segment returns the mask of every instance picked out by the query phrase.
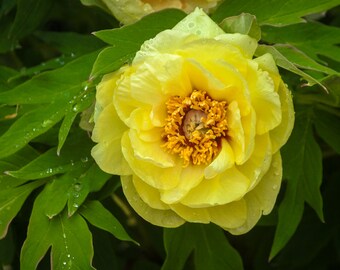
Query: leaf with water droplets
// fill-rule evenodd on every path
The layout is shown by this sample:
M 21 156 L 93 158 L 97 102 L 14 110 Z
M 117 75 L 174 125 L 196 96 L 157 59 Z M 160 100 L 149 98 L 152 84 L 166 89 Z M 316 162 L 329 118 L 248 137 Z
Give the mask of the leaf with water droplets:
M 30 80 L 19 85 L 12 90 L 0 93 L 0 103 L 12 105 L 21 104 L 36 104 L 45 103 L 49 104 L 54 101 L 58 100 L 71 100 L 73 96 L 77 95 L 83 91 L 83 82 L 87 81 L 94 61 L 98 53 L 97 51 L 78 58 L 61 68 L 39 74 Z M 49 106 L 44 106 L 48 109 Z
M 28 229 L 27 238 L 24 243 L 21 253 L 20 261 L 21 269 L 35 269 L 50 247 L 51 247 L 51 269 L 94 269 L 91 264 L 93 256 L 93 250 L 91 234 L 84 219 L 79 215 L 68 216 L 66 211 L 51 219 L 45 215 L 43 206 L 50 200 L 44 194 L 45 190 L 36 198 L 33 209 Z
M 65 148 L 59 156 L 57 154 L 57 148 L 52 148 L 41 155 L 25 166 L 19 170 L 15 171 L 6 171 L 7 174 L 17 178 L 29 180 L 35 179 L 39 179 L 63 173 L 70 171 L 79 166 L 84 166 L 85 164 L 82 160 L 89 153 L 92 146 L 91 140 L 87 137 L 85 133 L 80 133 L 67 143 Z
M 93 225 L 110 233 L 117 238 L 121 240 L 134 242 L 135 244 L 139 244 L 131 238 L 127 233 L 123 227 L 119 222 L 112 214 L 112 213 L 105 208 L 99 201 L 89 201 L 85 204 L 84 204 L 80 210 L 80 214 Z

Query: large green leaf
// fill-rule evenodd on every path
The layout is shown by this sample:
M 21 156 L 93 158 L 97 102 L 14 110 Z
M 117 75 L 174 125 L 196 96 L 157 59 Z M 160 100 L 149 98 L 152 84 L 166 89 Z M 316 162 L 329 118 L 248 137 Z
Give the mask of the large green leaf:
M 45 197 L 51 199 L 51 202 L 46 204 L 44 207 L 44 212 L 48 217 L 53 217 L 61 212 L 67 203 L 68 215 L 70 216 L 74 214 L 83 203 L 90 192 L 98 191 L 106 182 L 111 176 L 101 171 L 93 161 L 85 161 L 83 165 L 75 168 L 69 172 L 52 181 L 46 188 Z
M 276 256 L 288 242 L 291 238 L 295 232 L 301 220 L 303 214 L 304 208 L 304 199 L 301 195 L 302 191 L 301 184 L 296 181 L 296 179 L 292 179 L 288 184 L 284 199 L 280 205 L 278 210 L 279 216 L 279 221 L 277 226 L 273 243 L 270 254 L 269 259 L 270 260 Z
M 15 18 L 10 30 L 9 34 L 7 38 L 11 41 L 15 42 L 16 40 L 21 38 L 32 32 L 34 30 L 41 24 L 45 18 L 51 7 L 53 2 L 50 0 L 17 0 L 17 6 Z M 34 16 L 31 15 L 34 14 Z
M 80 214 L 93 225 L 110 233 L 117 238 L 124 241 L 131 241 L 136 243 L 127 233 L 123 227 L 115 217 L 98 201 L 89 201 L 80 208 Z
M 86 223 L 81 216 L 76 214 L 69 218 L 66 211 L 52 218 L 48 218 L 44 212 L 44 205 L 50 202 L 50 198 L 44 196 L 44 190 L 36 199 L 34 205 L 28 228 L 27 238 L 24 243 L 21 253 L 21 269 L 36 269 L 38 264 L 51 246 L 51 269 L 94 269 L 91 265 L 93 254 L 92 237 Z
M 340 40 L 340 28 L 329 26 L 314 22 L 310 22 L 308 23 L 304 23 L 291 25 L 283 27 L 278 27 L 264 26 L 262 29 L 262 38 L 267 42 L 285 44 L 293 46 L 297 48 L 315 60 L 319 61 L 321 60 L 319 56 L 322 55 L 334 60 L 340 62 L 340 50 L 339 46 Z M 339 5 L 340 1 L 338 1 Z
M 241 15 L 229 17 L 223 20 L 219 25 L 226 33 L 239 33 L 250 36 L 258 41 L 261 39 L 261 30 L 256 20 L 256 16 L 246 13 L 242 13 Z
M 305 201 L 315 210 L 321 220 L 324 221 L 323 212 L 323 204 L 320 191 L 320 187 L 322 180 L 322 158 L 321 151 L 314 137 L 312 126 L 313 112 L 311 107 L 304 107 L 300 106 L 296 106 L 296 116 L 294 129 L 288 142 L 282 149 L 284 176 L 288 181 L 288 187 L 283 201 L 279 207 L 279 220 L 270 256 L 271 259 L 280 251 L 289 240 L 294 233 L 302 217 Z
M 144 41 L 153 37 L 163 30 L 171 28 L 177 24 L 186 14 L 178 10 L 165 10 L 160 12 L 149 15 L 134 24 L 110 30 L 104 30 L 95 32 L 96 36 L 112 46 L 113 47 L 107 48 L 100 53 L 91 73 L 91 78 L 99 76 L 106 73 L 111 72 L 119 68 L 123 64 L 131 60 Z M 139 30 L 143 28 L 143 31 Z
M 319 109 L 316 109 L 314 114 L 315 116 L 315 125 L 317 132 L 323 140 L 327 143 L 339 154 L 340 154 L 340 141 L 339 137 L 340 131 L 340 112 L 338 109 L 338 115 L 335 115 Z
M 185 263 L 190 254 L 194 252 L 195 269 L 200 270 L 212 269 L 217 270 L 227 270 L 231 269 L 238 270 L 243 269 L 241 258 L 237 252 L 229 243 L 224 235 L 223 230 L 213 225 L 205 225 L 187 223 L 176 229 L 164 229 L 164 243 L 167 256 L 163 266 L 161 270 L 178 270 L 183 269 Z
M 48 130 L 63 118 L 70 106 L 67 101 L 63 100 L 58 102 L 54 102 L 48 106 L 41 106 L 34 110 L 25 114 L 16 121 L 0 138 L 0 145 L 2 146 L 0 149 L 0 158 L 11 155 L 26 145 L 30 141 L 34 138 Z
M 9 225 L 12 220 L 17 214 L 26 199 L 33 190 L 43 184 L 43 182 L 34 182 L 29 184 L 9 189 L 1 190 L 0 193 L 0 239 L 6 236 L 7 231 Z
M 308 85 L 312 85 L 317 84 L 321 86 L 324 90 L 328 90 L 326 88 L 319 79 L 310 75 L 306 73 L 301 70 L 282 54 L 278 51 L 276 47 L 272 46 L 264 45 L 259 45 L 255 53 L 258 56 L 268 53 L 272 55 L 275 61 L 278 66 L 296 74 L 300 76 L 308 82 Z
M 243 0 L 225 0 L 219 7 L 213 15 L 213 19 L 218 22 L 229 16 L 238 15 L 245 12 L 255 15 L 260 24 L 272 25 L 276 25 L 280 26 L 284 25 L 297 23 L 303 21 L 302 17 L 311 14 L 325 11 L 340 4 L 340 0 L 259 0 L 255 1 Z
M 61 68 L 39 74 L 32 79 L 24 83 L 9 91 L 0 93 L 0 103 L 12 105 L 21 104 L 29 104 L 50 103 L 59 99 L 71 101 L 74 97 L 76 99 L 78 94 L 82 92 L 86 86 L 84 83 L 88 80 L 91 69 L 98 52 L 93 52 L 95 53 L 88 54 L 78 58 Z

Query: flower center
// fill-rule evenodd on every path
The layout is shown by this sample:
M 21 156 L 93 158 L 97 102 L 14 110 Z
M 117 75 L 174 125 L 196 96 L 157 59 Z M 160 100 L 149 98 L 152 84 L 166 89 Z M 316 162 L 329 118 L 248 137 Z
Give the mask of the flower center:
M 209 164 L 216 156 L 219 152 L 221 138 L 227 136 L 227 122 L 226 118 L 227 106 L 227 102 L 214 100 L 204 91 L 194 90 L 189 97 L 171 96 L 166 103 L 168 115 L 166 119 L 166 123 L 162 136 L 165 142 L 163 146 L 167 151 L 173 154 L 177 154 L 184 160 L 184 166 L 188 166 L 190 163 L 194 165 Z

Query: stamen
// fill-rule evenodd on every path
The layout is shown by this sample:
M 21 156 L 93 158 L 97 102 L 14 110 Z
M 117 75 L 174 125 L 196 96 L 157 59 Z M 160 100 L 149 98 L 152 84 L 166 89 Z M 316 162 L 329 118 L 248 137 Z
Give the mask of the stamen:
M 191 162 L 193 165 L 208 164 L 218 155 L 219 147 L 220 139 L 226 136 L 227 132 L 227 122 L 226 117 L 227 105 L 227 101 L 218 101 L 214 100 L 204 91 L 194 90 L 189 97 L 182 97 L 176 96 L 170 97 L 166 104 L 168 115 L 162 136 L 165 141 L 163 147 L 169 152 L 173 154 L 177 154 L 184 160 L 184 166 L 188 166 Z

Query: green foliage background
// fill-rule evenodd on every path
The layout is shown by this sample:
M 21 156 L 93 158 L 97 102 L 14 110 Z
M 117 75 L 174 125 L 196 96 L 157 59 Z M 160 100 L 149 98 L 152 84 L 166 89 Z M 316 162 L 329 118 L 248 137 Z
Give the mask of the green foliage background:
M 284 180 L 276 206 L 271 214 L 262 218 L 253 231 L 241 236 L 233 236 L 213 225 L 187 224 L 175 229 L 164 229 L 150 225 L 136 215 L 125 200 L 120 187 L 119 177 L 102 173 L 89 154 L 93 144 L 86 129 L 95 95 L 95 87 L 104 74 L 115 70 L 132 59 L 142 43 L 164 29 L 172 27 L 186 15 L 179 10 L 168 10 L 153 14 L 132 25 L 123 27 L 109 14 L 96 7 L 83 6 L 82 2 L 103 6 L 105 1 L 53 0 L 1 0 L 0 8 L 0 265 L 24 270 L 43 269 L 169 269 L 225 270 L 232 269 L 340 269 L 340 158 L 340 18 L 340 0 L 226 0 L 213 12 L 212 17 L 225 31 L 246 33 L 260 40 L 257 56 L 270 51 L 281 69 L 281 74 L 293 93 L 296 113 L 296 123 L 291 137 L 282 151 L 284 171 Z

